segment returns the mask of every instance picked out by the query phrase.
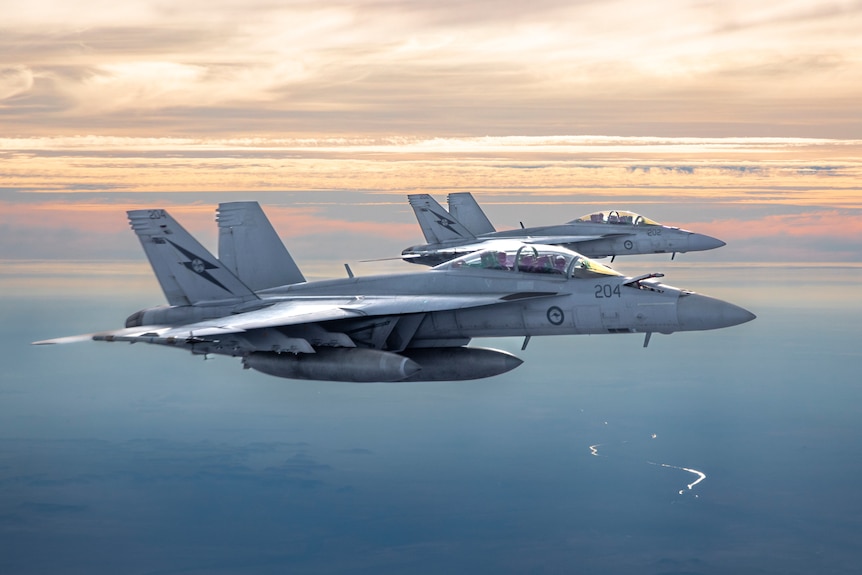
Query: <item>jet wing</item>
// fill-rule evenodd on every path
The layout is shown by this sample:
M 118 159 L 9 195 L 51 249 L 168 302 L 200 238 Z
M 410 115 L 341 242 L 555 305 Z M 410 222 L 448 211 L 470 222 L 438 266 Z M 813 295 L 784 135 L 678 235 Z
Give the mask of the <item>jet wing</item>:
M 414 252 L 409 252 L 402 255 L 402 259 L 418 258 L 430 253 L 436 253 L 450 255 L 456 257 L 481 250 L 492 249 L 506 250 L 514 245 L 529 244 L 545 244 L 556 245 L 577 243 L 606 238 L 633 235 L 628 233 L 618 234 L 570 235 L 550 236 L 520 236 L 508 238 L 497 238 L 457 245 L 438 245 L 430 244 L 418 249 Z
M 103 341 L 119 341 L 161 343 L 169 339 L 205 338 L 267 328 L 273 328 L 373 316 L 402 315 L 485 306 L 517 300 L 556 296 L 558 292 L 524 292 L 484 295 L 445 295 L 328 297 L 296 298 L 280 301 L 268 307 L 248 312 L 229 315 L 179 326 L 143 326 L 33 342 L 38 345 L 68 343 L 93 339 Z
M 85 341 L 89 341 L 102 336 L 112 336 L 116 337 L 129 336 L 135 336 L 149 331 L 169 329 L 171 326 L 151 325 L 110 331 L 106 331 L 83 334 L 49 339 L 32 342 L 32 345 L 49 345 L 75 343 Z
M 428 254 L 440 254 L 451 255 L 455 257 L 475 252 L 480 250 L 493 249 L 505 250 L 509 248 L 521 246 L 524 242 L 519 238 L 513 238 L 509 239 L 491 239 L 454 245 L 438 244 L 429 244 L 425 246 L 417 247 L 415 252 L 402 253 L 402 259 L 408 259 L 422 257 Z
M 524 237 L 521 241 L 525 243 L 538 244 L 547 244 L 554 245 L 578 243 L 607 238 L 612 237 L 617 237 L 633 235 L 628 233 L 616 233 L 612 234 L 575 235 L 545 236 L 530 236 Z

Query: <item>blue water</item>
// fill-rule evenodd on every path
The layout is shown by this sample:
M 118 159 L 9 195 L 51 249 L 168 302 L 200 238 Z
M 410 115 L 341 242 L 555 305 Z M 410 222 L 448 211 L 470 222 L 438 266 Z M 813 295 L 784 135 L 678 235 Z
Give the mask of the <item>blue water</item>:
M 91 343 L 49 348 L 28 346 L 32 340 L 119 327 L 128 313 L 162 299 L 156 290 L 148 300 L 132 288 L 123 296 L 121 278 L 88 295 L 75 291 L 57 299 L 16 291 L 0 300 L 0 341 L 4 348 L 0 400 L 0 573 L 480 573 L 856 573 L 861 559 L 862 505 L 857 483 L 862 471 L 862 337 L 862 267 L 698 265 L 662 264 L 668 283 L 728 299 L 757 313 L 757 321 L 717 332 L 656 335 L 646 350 L 639 335 L 534 338 L 522 353 L 520 340 L 478 341 L 519 354 L 526 362 L 510 374 L 476 382 L 369 385 L 289 381 L 242 370 L 238 360 L 219 358 L 207 361 L 178 351 L 140 345 Z

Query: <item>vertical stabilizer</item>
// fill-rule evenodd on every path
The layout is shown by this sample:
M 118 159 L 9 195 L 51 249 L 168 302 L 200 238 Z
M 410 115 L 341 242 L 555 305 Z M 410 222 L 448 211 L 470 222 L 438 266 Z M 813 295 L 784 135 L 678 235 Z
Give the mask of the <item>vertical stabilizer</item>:
M 471 232 L 475 235 L 479 235 L 496 232 L 495 228 L 489 220 L 470 192 L 461 192 L 459 193 L 449 193 L 448 199 L 449 212 L 453 218 L 460 222 Z
M 253 201 L 220 203 L 217 212 L 217 220 L 219 228 L 219 260 L 245 284 L 255 291 L 286 285 L 305 282 L 306 280 L 258 203 Z
M 163 209 L 144 209 L 127 212 L 132 229 L 138 237 L 170 305 L 189 305 L 204 301 L 235 299 L 242 301 L 257 299 L 256 295 L 216 259 L 190 234 Z
M 476 239 L 472 233 L 453 217 L 428 194 L 412 194 L 407 197 L 413 209 L 427 242 L 431 244 L 454 240 L 465 240 Z

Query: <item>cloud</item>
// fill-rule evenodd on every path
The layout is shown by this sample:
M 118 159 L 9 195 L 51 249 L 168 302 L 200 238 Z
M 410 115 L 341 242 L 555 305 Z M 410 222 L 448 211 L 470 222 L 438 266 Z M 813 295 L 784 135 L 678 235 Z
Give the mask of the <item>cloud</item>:
M 720 238 L 729 244 L 714 256 L 720 258 L 728 256 L 736 260 L 747 261 L 826 262 L 858 262 L 862 253 L 862 221 L 857 210 L 807 210 L 798 213 L 765 215 L 735 219 L 718 219 L 713 221 L 686 223 L 686 228 Z
M 15 67 L 0 68 L 0 102 L 32 89 L 34 81 L 32 72 L 27 66 L 13 66 Z
M 862 243 L 862 219 L 856 211 L 827 210 L 790 214 L 769 215 L 755 219 L 735 220 L 723 220 L 693 223 L 691 226 L 706 233 L 721 231 L 724 235 L 737 241 L 751 241 L 769 238 L 774 241 L 784 238 L 796 238 L 830 240 L 838 242 Z
M 104 0 L 86 0 L 73 6 L 58 0 L 38 0 L 6 15 L 0 47 L 0 69 L 13 70 L 0 92 L 7 97 L 4 118 L 18 132 L 84 133 L 94 127 L 101 133 L 336 134 L 516 134 L 566 131 L 611 133 L 816 134 L 844 137 L 859 131 L 855 105 L 862 89 L 851 79 L 859 77 L 862 13 L 858 3 L 829 3 L 818 6 L 770 1 L 753 8 L 740 2 L 701 4 L 673 0 L 661 10 L 629 0 L 604 3 L 545 0 L 522 6 L 486 2 L 440 3 L 364 0 L 332 3 L 192 2 L 169 8 L 157 1 L 138 0 L 107 8 Z
M 330 261 L 394 257 L 405 246 L 421 242 L 421 234 L 404 197 L 411 192 L 429 192 L 445 202 L 446 192 L 473 191 L 499 230 L 518 226 L 520 220 L 534 225 L 554 223 L 610 206 L 637 211 L 654 219 L 727 239 L 715 223 L 720 221 L 741 239 L 753 233 L 741 223 L 770 215 L 837 210 L 846 215 L 862 209 L 860 140 L 785 138 L 697 138 L 586 136 L 381 137 L 249 138 L 138 138 L 94 135 L 83 137 L 0 138 L 4 189 L 0 190 L 0 259 L 121 259 L 142 261 L 139 244 L 129 231 L 124 212 L 129 209 L 165 207 L 212 252 L 218 243 L 213 213 L 219 201 L 259 200 L 277 231 L 304 266 Z M 555 217 L 547 205 L 585 205 L 575 213 Z M 807 233 L 828 238 L 826 220 L 817 227 L 803 226 Z M 778 233 L 788 229 L 765 220 L 760 228 Z
M 0 259 L 143 259 L 138 242 L 129 228 L 125 212 L 132 209 L 151 208 L 155 205 L 167 208 L 178 221 L 215 254 L 217 250 L 217 226 L 214 221 L 216 203 L 184 204 L 141 202 L 127 203 L 56 201 L 42 201 L 30 203 L 12 203 L 0 201 Z M 305 253 L 309 247 L 306 243 L 289 241 L 311 237 L 329 239 L 366 238 L 366 242 L 377 241 L 382 237 L 404 242 L 419 232 L 417 226 L 410 221 L 399 223 L 353 220 L 329 216 L 321 207 L 293 207 L 268 204 L 264 201 L 263 206 L 278 234 L 288 241 L 288 248 L 293 251 L 292 243 L 302 247 L 301 252 Z
M 319 208 L 294 208 L 275 206 L 264 206 L 265 209 L 278 233 L 283 237 L 295 238 L 302 237 L 312 234 L 339 237 L 345 234 L 364 235 L 374 236 L 379 238 L 396 239 L 400 240 L 415 234 L 417 226 L 412 222 L 397 223 L 374 221 L 353 221 L 328 218 L 321 216 Z

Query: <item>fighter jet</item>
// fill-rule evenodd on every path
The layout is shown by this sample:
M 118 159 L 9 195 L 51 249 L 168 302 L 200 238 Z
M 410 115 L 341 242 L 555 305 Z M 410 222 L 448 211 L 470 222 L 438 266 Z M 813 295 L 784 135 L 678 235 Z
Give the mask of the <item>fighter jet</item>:
M 470 193 L 452 193 L 448 195 L 449 212 L 428 194 L 415 194 L 407 196 L 428 244 L 409 247 L 402 251 L 402 258 L 408 262 L 432 266 L 465 254 L 484 249 L 493 249 L 497 241 L 514 239 L 527 243 L 560 245 L 588 257 L 597 258 L 610 256 L 661 253 L 671 253 L 673 259 L 676 253 L 714 249 L 726 245 L 722 240 L 675 227 L 665 226 L 636 213 L 620 210 L 607 210 L 586 215 L 564 224 L 497 231 Z
M 644 333 L 646 346 L 652 333 L 716 329 L 744 323 L 756 317 L 748 311 L 730 303 L 659 283 L 660 273 L 628 278 L 608 267 L 559 246 L 525 244 L 511 240 L 508 246 L 472 253 L 422 272 L 355 277 L 347 266 L 348 278 L 307 282 L 256 202 L 221 203 L 218 212 L 220 260 L 213 256 L 163 209 L 132 210 L 127 213 L 169 304 L 137 311 L 127 318 L 125 328 L 33 343 L 48 344 L 87 340 L 157 344 L 203 355 L 213 354 L 240 357 L 244 367 L 283 378 L 355 382 L 404 382 L 478 379 L 508 372 L 523 362 L 508 352 L 467 346 L 476 337 L 524 337 L 524 348 L 531 337 L 547 335 Z

